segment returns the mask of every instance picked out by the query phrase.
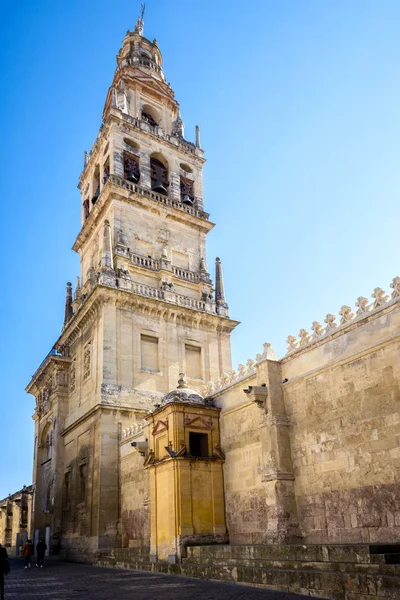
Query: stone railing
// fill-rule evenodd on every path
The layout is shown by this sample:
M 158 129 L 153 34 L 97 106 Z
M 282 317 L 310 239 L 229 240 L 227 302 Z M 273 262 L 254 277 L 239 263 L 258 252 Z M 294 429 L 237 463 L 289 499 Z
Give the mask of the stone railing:
M 144 66 L 153 70 L 158 73 L 163 72 L 161 68 L 157 63 L 150 59 L 146 58 L 139 58 L 137 61 L 140 65 Z
M 137 185 L 132 183 L 117 175 L 111 174 L 105 186 L 112 184 L 151 199 L 167 206 L 172 207 L 191 215 L 202 219 L 209 220 L 209 214 L 179 202 L 161 194 L 156 193 L 151 190 L 145 189 Z
M 136 254 L 131 252 L 130 255 L 130 259 L 132 264 L 148 269 L 155 271 L 160 271 L 160 261 L 155 259 Z
M 131 281 L 128 279 L 123 278 L 119 280 L 120 282 L 119 286 L 120 288 L 123 280 L 124 283 L 123 289 L 130 291 L 136 294 L 148 297 L 157 298 L 180 306 L 197 310 L 202 312 L 206 312 L 212 314 L 216 314 L 216 309 L 215 302 L 208 302 L 182 295 L 175 294 L 174 292 L 167 290 L 163 290 L 136 282 Z
M 132 289 L 131 287 L 132 292 L 136 293 L 136 294 L 145 296 L 150 297 L 162 299 L 163 297 L 162 291 L 156 288 L 146 285 L 139 283 L 132 282 Z
M 238 365 L 238 369 L 227 373 L 223 373 L 222 377 L 216 379 L 216 380 L 208 382 L 207 384 L 202 387 L 201 392 L 204 397 L 208 397 L 216 394 L 256 373 L 256 365 L 262 361 L 267 359 L 276 361 L 277 359 L 275 352 L 269 343 L 264 343 L 263 348 L 263 353 L 256 355 L 255 360 L 249 358 L 246 362 L 246 366 L 242 363 Z
M 340 330 L 397 301 L 400 299 L 400 277 L 395 277 L 390 285 L 393 290 L 390 298 L 383 289 L 379 287 L 375 288 L 371 295 L 373 300 L 370 302 L 367 297 L 360 296 L 355 303 L 355 313 L 350 306 L 343 305 L 338 312 L 340 319 L 339 323 L 336 322 L 336 316 L 332 314 L 327 314 L 324 320 L 325 327 L 318 321 L 313 322 L 311 328 L 312 334 L 305 329 L 301 329 L 299 333 L 299 340 L 294 336 L 288 336 L 287 341 L 287 355 L 291 354 L 304 348 Z
M 201 281 L 201 277 L 199 273 L 196 273 L 187 269 L 182 269 L 184 268 L 172 266 L 172 271 L 174 275 L 178 278 L 188 281 L 191 281 L 196 283 Z
M 131 426 L 127 428 L 122 431 L 122 440 L 127 439 L 142 432 L 145 427 L 147 426 L 147 422 L 144 420 L 140 423 L 135 423 Z
M 204 311 L 206 310 L 207 306 L 206 302 L 181 295 L 175 295 L 176 303 L 181 306 L 192 308 L 197 310 Z

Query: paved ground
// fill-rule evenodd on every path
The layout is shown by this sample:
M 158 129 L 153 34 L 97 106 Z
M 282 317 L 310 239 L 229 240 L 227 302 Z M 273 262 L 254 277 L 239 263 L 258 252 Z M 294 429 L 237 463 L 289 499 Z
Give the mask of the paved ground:
M 199 598 L 203 600 L 301 600 L 304 596 L 266 590 L 238 585 L 207 581 L 121 569 L 98 567 L 50 561 L 41 569 L 35 567 L 34 562 L 31 569 L 25 570 L 21 559 L 11 559 L 11 573 L 6 579 L 5 600 L 39 599 L 66 600 L 78 599 L 87 600 L 188 600 Z

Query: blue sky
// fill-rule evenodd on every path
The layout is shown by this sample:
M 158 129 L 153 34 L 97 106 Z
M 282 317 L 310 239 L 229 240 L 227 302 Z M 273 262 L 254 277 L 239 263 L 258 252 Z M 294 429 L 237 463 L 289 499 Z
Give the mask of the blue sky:
M 188 139 L 194 139 L 194 127 L 198 122 L 207 160 L 205 168 L 205 205 L 217 227 L 209 235 L 208 262 L 211 269 L 216 255 L 222 257 L 230 316 L 243 322 L 232 337 L 233 366 L 261 351 L 263 341 L 271 342 L 280 357 L 284 354 L 286 337 L 354 301 L 360 295 L 369 296 L 376 285 L 387 289 L 392 278 L 400 274 L 398 240 L 400 172 L 400 44 L 398 35 L 399 1 L 285 0 L 216 1 L 150 0 L 145 11 L 145 36 L 157 39 L 164 58 L 165 73 L 179 100 Z M 61 2 L 38 0 L 34 3 L 8 3 L 0 25 L 0 134 L 2 219 L 3 291 L 0 298 L 2 391 L 0 429 L 0 498 L 31 482 L 34 399 L 23 390 L 60 333 L 66 282 L 78 274 L 78 257 L 70 250 L 80 225 L 80 201 L 77 184 L 85 149 L 90 149 L 99 128 L 104 99 L 115 69 L 115 57 L 126 30 L 133 27 L 140 8 L 140 2 L 93 0 Z

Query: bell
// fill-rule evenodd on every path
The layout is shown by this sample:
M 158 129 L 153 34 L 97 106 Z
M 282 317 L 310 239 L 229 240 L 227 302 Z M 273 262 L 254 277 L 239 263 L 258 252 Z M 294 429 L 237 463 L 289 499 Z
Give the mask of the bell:
M 132 170 L 128 172 L 126 179 L 131 182 L 136 183 L 139 181 L 139 173 L 136 171 Z
M 188 194 L 184 194 L 183 197 L 182 202 L 187 205 L 192 206 L 193 206 L 193 202 L 191 198 Z
M 159 180 L 156 180 L 155 184 L 152 189 L 153 189 L 154 192 L 159 193 L 165 195 L 167 195 L 167 190 L 164 183 L 163 184 L 162 180 L 158 179 Z
M 92 198 L 91 202 L 93 206 L 96 202 L 100 194 L 100 190 L 99 187 L 98 187 L 95 192 L 93 197 Z

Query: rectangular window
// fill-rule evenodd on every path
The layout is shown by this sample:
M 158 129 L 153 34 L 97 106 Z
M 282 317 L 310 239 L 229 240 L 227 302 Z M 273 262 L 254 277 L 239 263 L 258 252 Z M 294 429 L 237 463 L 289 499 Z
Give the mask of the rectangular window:
M 186 344 L 185 349 L 186 373 L 187 377 L 191 378 L 202 379 L 202 371 L 201 348 L 199 347 Z
M 141 334 L 141 369 L 146 371 L 159 372 L 158 342 L 158 338 L 151 336 Z
M 208 434 L 206 433 L 189 432 L 189 452 L 191 456 L 202 457 L 208 457 L 209 453 L 208 452 Z

